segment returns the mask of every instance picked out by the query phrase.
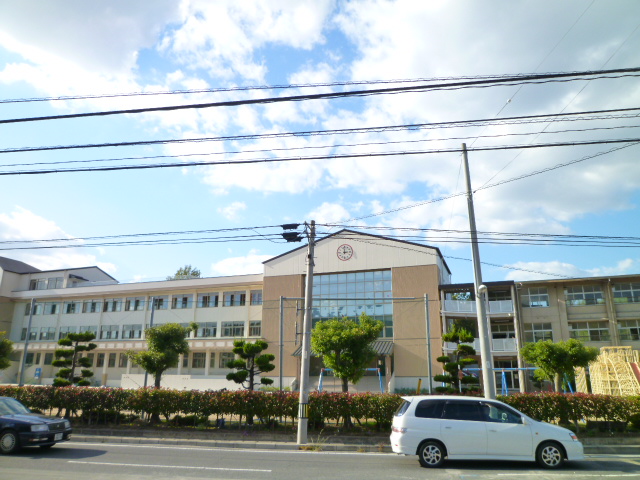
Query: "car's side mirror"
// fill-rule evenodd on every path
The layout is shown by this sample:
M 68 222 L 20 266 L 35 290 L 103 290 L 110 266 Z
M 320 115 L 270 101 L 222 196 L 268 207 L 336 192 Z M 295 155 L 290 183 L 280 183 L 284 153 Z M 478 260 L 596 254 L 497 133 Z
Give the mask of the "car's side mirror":
M 525 417 L 521 417 L 521 423 L 524 425 L 528 425 L 529 423 Z

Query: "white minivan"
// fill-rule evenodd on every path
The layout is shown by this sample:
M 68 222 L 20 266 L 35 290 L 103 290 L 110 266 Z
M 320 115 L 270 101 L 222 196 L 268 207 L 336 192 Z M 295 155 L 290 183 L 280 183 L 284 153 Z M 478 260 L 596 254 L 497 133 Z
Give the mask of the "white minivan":
M 434 396 L 402 397 L 404 401 L 394 415 L 390 439 L 392 448 L 395 453 L 407 455 L 418 455 L 420 464 L 424 467 L 439 467 L 445 459 L 535 461 L 544 468 L 558 468 L 567 460 L 571 461 L 584 459 L 583 446 L 574 433 L 564 428 L 534 420 L 502 402 L 475 397 L 449 396 Z

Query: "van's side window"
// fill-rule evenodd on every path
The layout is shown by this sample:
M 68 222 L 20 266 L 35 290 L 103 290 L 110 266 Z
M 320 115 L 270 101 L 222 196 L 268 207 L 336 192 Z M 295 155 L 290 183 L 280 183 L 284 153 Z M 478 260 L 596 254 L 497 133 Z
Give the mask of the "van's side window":
M 425 418 L 441 418 L 442 414 L 443 407 L 445 402 L 440 400 L 423 400 L 416 406 L 415 415 L 416 417 Z
M 521 424 L 522 420 L 521 416 L 507 408 L 497 404 L 481 402 L 481 407 L 485 421 L 491 422 L 510 423 Z
M 447 401 L 446 403 L 443 417 L 446 419 L 476 421 L 484 421 L 484 418 L 480 410 L 479 402 L 463 401 Z

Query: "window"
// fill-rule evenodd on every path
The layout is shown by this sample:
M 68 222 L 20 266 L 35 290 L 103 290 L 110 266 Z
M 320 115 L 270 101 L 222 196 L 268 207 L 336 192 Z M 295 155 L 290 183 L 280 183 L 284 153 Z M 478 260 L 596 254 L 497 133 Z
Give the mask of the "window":
M 552 323 L 542 323 L 538 324 L 532 323 L 524 323 L 524 330 L 525 342 L 533 343 L 540 341 L 553 340 L 552 327 Z
M 549 307 L 549 296 L 546 288 L 538 287 L 533 287 L 529 288 L 523 289 L 523 293 L 521 294 L 522 304 L 523 307 Z
M 374 320 L 381 320 L 385 325 L 380 337 L 393 338 L 393 325 L 392 276 L 391 269 L 374 271 L 356 272 L 340 274 L 324 274 L 314 275 L 312 321 L 314 326 L 318 321 L 344 317 L 357 318 L 363 311 Z
M 484 417 L 484 421 L 489 422 L 502 423 L 519 424 L 523 422 L 520 415 L 504 406 L 488 402 L 481 402 L 480 405 Z
M 618 320 L 618 327 L 621 340 L 631 340 L 636 341 L 640 340 L 640 320 Z
M 262 297 L 262 290 L 251 290 L 250 295 L 250 305 L 262 305 L 263 302 Z
M 156 310 L 166 310 L 168 307 L 168 296 L 156 296 L 151 298 L 153 298 L 153 308 Z M 150 302 L 150 307 L 151 305 L 151 300 Z
M 54 315 L 58 313 L 59 311 L 59 305 L 60 304 L 56 303 L 49 302 L 44 304 L 44 314 L 47 315 Z
M 89 326 L 81 326 L 78 328 L 78 332 L 82 333 L 85 332 L 92 332 L 95 336 L 97 339 L 98 333 L 97 327 L 96 325 L 93 325 Z
M 87 300 L 89 301 L 84 301 L 82 307 L 82 312 L 85 313 L 99 313 L 101 310 L 101 304 L 102 302 L 98 300 Z
M 30 330 L 29 335 L 29 341 L 33 341 L 37 340 L 38 333 L 36 329 L 32 327 Z M 24 341 L 26 340 L 27 330 L 27 328 L 23 328 L 21 334 L 21 340 Z
M 145 303 L 146 299 L 145 297 L 128 297 L 125 301 L 125 311 L 139 311 L 144 310 Z
M 43 290 L 47 288 L 47 279 L 42 278 L 40 279 L 34 279 L 30 281 L 29 290 Z
M 182 358 L 182 367 L 184 368 L 188 368 L 189 364 L 189 354 L 184 354 Z
M 438 400 L 422 400 L 416 407 L 415 416 L 421 418 L 441 418 L 444 405 L 446 401 Z
M 640 283 L 623 283 L 621 284 L 614 284 L 613 289 L 613 298 L 615 303 L 640 303 Z
M 227 307 L 230 306 L 244 306 L 246 299 L 246 292 L 242 291 L 233 291 L 231 292 L 224 292 L 223 297 L 224 301 L 223 306 Z
M 65 337 L 70 333 L 76 333 L 76 327 L 60 327 L 60 330 L 58 330 L 58 340 Z
M 118 338 L 119 326 L 117 325 L 103 325 L 100 329 L 100 340 L 116 339 Z
M 479 402 L 463 401 L 448 401 L 445 405 L 443 418 L 447 419 L 456 420 L 482 421 L 484 417 L 480 411 Z
M 79 313 L 82 311 L 82 302 L 64 302 L 64 313 L 68 314 L 72 314 Z
M 104 312 L 117 312 L 121 311 L 122 307 L 122 299 L 120 298 L 111 298 L 109 299 L 105 299 L 104 304 L 104 309 L 103 307 Z
M 257 337 L 261 336 L 261 321 L 250 321 L 249 326 L 249 336 Z
M 492 339 L 506 339 L 515 338 L 515 326 L 509 322 L 504 324 L 491 324 Z
M 235 355 L 231 352 L 221 352 L 219 356 L 219 368 L 223 369 L 227 369 L 227 363 L 235 359 Z
M 25 363 L 28 365 L 33 365 L 34 363 L 35 354 L 32 352 L 28 352 L 26 355 L 25 359 Z
M 577 322 L 569 324 L 570 330 L 570 337 L 575 338 L 581 341 L 594 341 L 598 342 L 610 340 L 609 324 L 605 321 L 595 321 L 591 322 Z
M 222 337 L 244 337 L 244 327 L 245 325 L 243 321 L 235 321 L 231 322 L 222 322 Z
M 121 368 L 126 368 L 127 366 L 128 361 L 128 357 L 126 353 L 120 353 L 119 356 L 119 362 L 118 366 Z
M 142 336 L 142 324 L 130 324 L 128 325 L 123 325 L 122 338 L 125 339 L 140 339 Z
M 55 340 L 56 327 L 41 327 L 40 330 L 40 337 L 39 339 L 43 341 L 48 341 Z
M 44 304 L 35 302 L 33 306 L 32 314 L 35 315 L 41 315 L 43 312 Z M 25 315 L 29 315 L 30 313 L 30 305 L 32 304 L 26 304 L 25 307 Z
M 199 308 L 218 307 L 218 293 L 203 293 L 198 295 L 197 306 Z
M 172 309 L 185 309 L 192 308 L 193 295 L 189 294 L 190 295 L 180 295 L 172 297 Z
M 206 354 L 205 352 L 193 352 L 192 357 L 192 368 L 205 368 Z
M 115 353 L 109 353 L 108 362 L 108 367 L 111 368 L 115 367 L 116 363 L 117 354 Z
M 102 367 L 104 367 L 105 361 L 105 353 L 98 353 L 97 355 L 96 362 L 96 366 L 97 368 Z
M 567 305 L 571 306 L 578 306 L 591 305 L 604 304 L 604 298 L 600 286 L 597 285 L 568 287 L 564 291 Z
M 85 357 L 89 359 L 89 367 L 91 367 L 93 366 L 94 358 L 94 353 L 87 353 Z
M 198 324 L 198 328 L 195 335 L 197 337 L 206 338 L 217 337 L 217 322 L 204 322 Z
M 54 354 L 52 353 L 45 353 L 44 358 L 44 365 L 52 365 Z

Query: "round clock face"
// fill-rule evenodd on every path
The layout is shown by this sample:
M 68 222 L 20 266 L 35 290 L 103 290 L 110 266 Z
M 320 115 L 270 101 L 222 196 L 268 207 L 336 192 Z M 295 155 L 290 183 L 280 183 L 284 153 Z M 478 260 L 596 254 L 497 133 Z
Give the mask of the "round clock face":
M 339 246 L 337 250 L 337 255 L 339 259 L 344 261 L 348 260 L 352 257 L 354 252 L 352 247 L 351 246 L 347 244 L 342 244 L 344 245 Z

